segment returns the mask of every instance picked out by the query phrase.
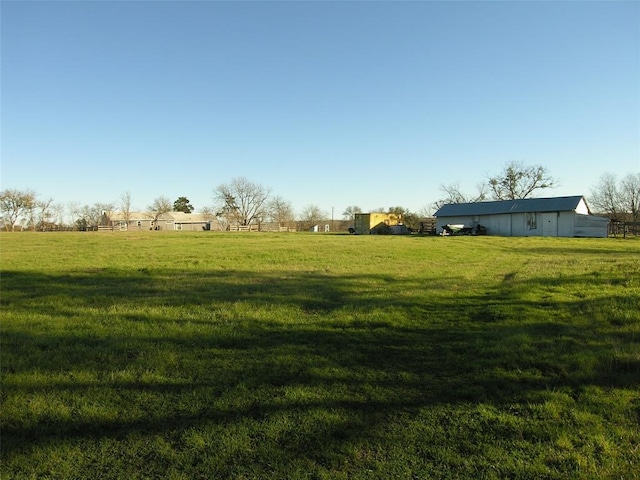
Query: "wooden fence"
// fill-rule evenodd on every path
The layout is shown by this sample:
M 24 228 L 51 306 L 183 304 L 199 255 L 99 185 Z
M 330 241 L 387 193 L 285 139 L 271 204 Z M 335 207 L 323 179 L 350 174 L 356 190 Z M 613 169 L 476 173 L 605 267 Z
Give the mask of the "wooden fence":
M 628 236 L 640 236 L 640 222 L 610 222 L 609 227 L 609 234 L 615 237 L 622 235 L 625 239 Z
M 260 231 L 259 225 L 255 224 L 250 224 L 252 225 L 229 225 L 228 227 L 228 231 L 235 232 L 255 232 Z

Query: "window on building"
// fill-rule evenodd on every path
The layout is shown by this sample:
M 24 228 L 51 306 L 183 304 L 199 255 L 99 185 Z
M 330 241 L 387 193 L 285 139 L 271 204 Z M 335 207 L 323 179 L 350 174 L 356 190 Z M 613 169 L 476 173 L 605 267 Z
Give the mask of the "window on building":
M 529 230 L 533 230 L 537 229 L 537 227 L 536 214 L 533 212 L 531 212 L 526 214 L 526 223 Z

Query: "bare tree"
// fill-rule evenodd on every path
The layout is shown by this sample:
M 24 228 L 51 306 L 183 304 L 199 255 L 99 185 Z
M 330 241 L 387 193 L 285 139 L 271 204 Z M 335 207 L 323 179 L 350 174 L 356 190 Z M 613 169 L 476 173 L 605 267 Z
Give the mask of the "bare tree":
M 72 217 L 73 215 L 75 226 L 80 230 L 95 230 L 100 225 L 101 221 L 108 220 L 113 210 L 113 204 L 105 203 L 96 203 L 92 205 L 87 205 L 81 206 L 76 203 L 72 203 L 70 206 Z
M 487 185 L 483 183 L 476 184 L 476 191 L 473 195 L 468 195 L 462 192 L 459 182 L 448 185 L 440 185 L 440 191 L 445 195 L 434 203 L 433 207 L 435 211 L 446 204 L 474 203 L 485 200 L 487 195 Z
M 591 208 L 598 213 L 607 215 L 610 219 L 620 221 L 640 221 L 640 173 L 630 174 L 619 181 L 615 175 L 610 173 L 605 173 L 600 178 L 596 186 L 592 189 L 589 201 Z
M 355 215 L 361 213 L 362 213 L 362 209 L 360 207 L 356 206 L 349 206 L 344 210 L 343 214 L 342 212 L 343 219 L 352 221 L 355 219 Z
M 224 217 L 241 225 L 249 225 L 258 217 L 262 215 L 264 206 L 270 195 L 270 189 L 266 188 L 261 185 L 254 183 L 243 177 L 238 177 L 231 180 L 230 184 L 221 184 L 214 191 L 214 199 L 218 205 L 218 216 Z
M 201 214 L 208 220 L 212 220 L 215 218 L 215 214 L 214 210 L 210 207 L 208 206 L 204 206 L 200 211 Z
M 265 212 L 270 221 L 277 223 L 279 227 L 290 227 L 294 220 L 294 212 L 291 203 L 279 196 L 276 196 L 267 202 Z
M 507 200 L 522 199 L 530 197 L 535 191 L 543 189 L 552 188 L 557 186 L 556 180 L 548 173 L 545 167 L 541 166 L 526 166 L 522 162 L 512 161 L 507 163 L 503 171 L 499 174 L 488 179 L 488 185 L 495 200 Z
M 36 196 L 34 192 L 28 190 L 24 191 L 13 189 L 6 189 L 0 192 L 0 209 L 6 230 L 14 231 L 19 220 L 25 220 L 34 207 L 36 200 Z
M 621 180 L 620 185 L 620 189 L 621 202 L 625 211 L 630 215 L 631 221 L 636 222 L 640 221 L 640 172 L 635 174 L 630 174 Z
M 79 202 L 75 201 L 70 201 L 67 206 L 68 215 L 69 215 L 70 227 L 76 227 L 78 223 L 77 221 L 80 217 L 80 213 L 82 208 Z
M 152 228 L 158 229 L 158 224 L 157 224 L 159 217 L 168 212 L 172 211 L 172 203 L 168 198 L 164 196 L 156 197 L 153 202 L 148 208 L 150 214 L 152 219 Z
M 321 210 L 318 206 L 314 205 L 307 205 L 303 210 L 299 218 L 300 230 L 308 230 L 319 223 L 322 220 L 327 218 L 327 213 Z
M 131 213 L 132 195 L 130 191 L 125 191 L 120 197 L 119 207 L 124 221 L 127 227 L 128 228 L 131 217 Z
M 53 214 L 53 221 L 57 228 L 63 227 L 65 223 L 64 219 L 65 209 L 64 204 L 57 203 L 52 206 Z
M 36 200 L 31 209 L 29 215 L 29 224 L 35 229 L 44 231 L 52 223 L 53 213 L 52 208 L 53 198 L 42 200 Z
M 433 216 L 434 209 L 433 206 L 431 206 L 423 205 L 418 212 L 418 215 L 423 218 L 428 218 Z
M 210 222 L 212 228 L 210 229 L 214 230 L 212 222 L 217 219 L 218 225 L 218 230 L 225 230 L 227 226 L 226 219 L 218 216 L 217 215 L 216 209 L 210 206 L 206 206 L 201 208 L 200 212 L 206 220 Z
M 599 180 L 598 184 L 592 189 L 589 200 L 592 209 L 599 213 L 603 213 L 613 219 L 617 219 L 622 210 L 622 206 L 620 200 L 620 194 L 618 190 L 617 180 L 616 176 L 610 173 L 605 173 Z

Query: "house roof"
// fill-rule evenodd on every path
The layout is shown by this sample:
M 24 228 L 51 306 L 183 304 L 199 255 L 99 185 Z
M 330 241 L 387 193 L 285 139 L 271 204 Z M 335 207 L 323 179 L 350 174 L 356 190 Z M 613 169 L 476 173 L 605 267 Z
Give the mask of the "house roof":
M 131 211 L 129 214 L 129 220 L 132 221 L 142 220 L 149 221 L 153 216 L 146 212 Z M 124 220 L 124 213 L 119 211 L 115 212 L 109 212 L 109 219 L 112 221 L 120 221 Z
M 436 217 L 457 216 L 469 216 L 534 212 L 575 211 L 579 205 L 584 200 L 582 196 L 567 196 L 566 197 L 536 198 L 483 202 L 452 204 L 447 204 L 443 206 L 434 214 Z
M 167 212 L 159 216 L 159 220 L 166 221 L 172 221 L 179 223 L 205 223 L 211 221 L 211 215 L 199 213 L 192 213 L 188 214 L 183 212 Z M 154 214 L 150 212 L 129 212 L 129 221 L 148 221 L 153 220 Z M 115 221 L 119 221 L 124 220 L 124 214 L 121 212 L 111 212 L 110 216 L 110 220 Z
M 163 219 L 172 219 L 176 222 L 181 223 L 198 223 L 207 222 L 211 220 L 211 215 L 209 215 L 198 213 L 191 213 L 177 212 L 173 211 L 169 212 L 160 217 Z

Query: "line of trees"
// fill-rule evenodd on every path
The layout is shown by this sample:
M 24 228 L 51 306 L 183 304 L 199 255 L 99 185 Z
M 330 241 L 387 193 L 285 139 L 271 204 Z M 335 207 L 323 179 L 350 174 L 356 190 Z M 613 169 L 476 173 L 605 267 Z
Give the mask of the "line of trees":
M 296 217 L 292 204 L 280 196 L 271 196 L 271 189 L 242 177 L 238 177 L 216 187 L 213 192 L 214 206 L 201 209 L 202 213 L 218 220 L 221 225 L 247 225 L 266 222 L 275 223 L 283 227 L 294 227 L 305 230 L 329 219 L 328 213 L 315 205 L 306 205 Z M 32 190 L 6 189 L 0 192 L 0 219 L 5 230 L 27 229 L 44 230 L 65 228 L 83 230 L 97 227 L 103 219 L 117 210 L 123 220 L 128 223 L 131 218 L 132 196 L 130 192 L 124 192 L 116 203 L 97 203 L 90 205 L 70 204 L 67 211 L 73 220 L 70 225 L 64 222 L 65 207 L 49 199 L 39 199 Z M 503 170 L 496 175 L 490 176 L 477 185 L 477 191 L 469 195 L 462 192 L 458 183 L 439 187 L 444 196 L 432 205 L 433 210 L 445 204 L 528 198 L 543 190 L 556 187 L 557 182 L 542 165 L 529 166 L 513 161 L 506 164 Z M 594 213 L 607 215 L 612 219 L 620 221 L 640 221 L 640 173 L 629 174 L 618 181 L 616 176 L 608 173 L 602 176 L 592 190 L 588 201 Z M 164 214 L 170 211 L 192 213 L 195 209 L 186 196 L 181 196 L 172 203 L 166 196 L 159 196 L 147 208 L 147 214 L 155 223 Z M 410 228 L 418 228 L 421 219 L 429 215 L 426 209 L 417 213 L 399 206 L 380 208 L 372 211 L 384 212 L 401 216 L 405 225 Z M 363 212 L 360 207 L 353 205 L 347 207 L 342 214 L 342 221 L 353 222 L 355 215 Z
M 90 230 L 95 229 L 104 221 L 112 216 L 115 211 L 119 211 L 122 218 L 128 222 L 131 218 L 132 196 L 130 192 L 123 193 L 117 203 L 99 203 L 82 205 L 76 202 L 69 203 L 66 207 L 62 204 L 54 203 L 52 199 L 40 200 L 36 193 L 30 190 L 6 189 L 0 192 L 0 216 L 1 228 L 8 231 L 23 230 Z M 159 197 L 147 209 L 149 217 L 157 219 L 162 214 L 172 210 L 177 211 L 165 197 Z M 175 203 L 181 205 L 182 199 L 186 200 L 186 206 L 191 207 L 189 201 L 184 197 L 180 197 Z
M 589 197 L 591 208 L 599 213 L 607 215 L 612 220 L 623 222 L 640 222 L 640 173 L 629 174 L 619 180 L 614 174 L 607 173 L 602 176 L 591 192 L 591 196 Z
M 36 194 L 30 190 L 6 189 L 0 192 L 0 214 L 5 230 L 15 230 L 17 226 L 26 224 L 38 229 L 44 229 L 49 224 L 53 222 L 59 213 L 58 206 L 54 205 L 52 199 L 38 199 Z
M 319 206 L 311 204 L 305 206 L 297 216 L 292 204 L 281 196 L 273 196 L 270 189 L 242 177 L 238 177 L 215 188 L 213 192 L 214 206 L 201 208 L 201 214 L 217 220 L 222 230 L 231 225 L 245 225 L 265 223 L 276 224 L 281 227 L 306 231 L 316 225 L 332 221 L 332 230 L 336 225 L 345 230 L 352 225 L 356 214 L 363 212 L 359 206 L 350 206 L 346 208 L 339 219 L 335 219 Z M 34 192 L 8 189 L 0 192 L 0 213 L 3 230 L 94 230 L 112 218 L 114 213 L 118 211 L 118 218 L 129 224 L 132 218 L 132 194 L 128 191 L 122 194 L 117 202 L 88 204 L 70 203 L 66 208 L 50 199 L 43 201 L 38 199 Z M 195 209 L 187 197 L 180 196 L 173 203 L 165 196 L 159 196 L 146 208 L 145 215 L 154 224 L 167 212 L 177 212 L 192 213 Z M 374 210 L 401 215 L 409 228 L 418 228 L 421 215 L 399 206 L 388 208 L 381 208 Z M 72 221 L 65 221 L 65 213 Z

